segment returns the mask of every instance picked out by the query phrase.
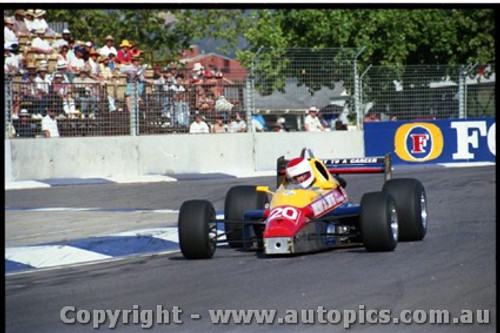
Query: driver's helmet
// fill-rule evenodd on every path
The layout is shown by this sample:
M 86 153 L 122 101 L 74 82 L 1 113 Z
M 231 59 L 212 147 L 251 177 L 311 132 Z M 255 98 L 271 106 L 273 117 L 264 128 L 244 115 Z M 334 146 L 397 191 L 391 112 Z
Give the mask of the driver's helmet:
M 286 174 L 290 183 L 299 185 L 305 188 L 309 187 L 314 181 L 314 176 L 312 168 L 310 162 L 306 159 L 302 157 L 291 159 L 286 166 Z

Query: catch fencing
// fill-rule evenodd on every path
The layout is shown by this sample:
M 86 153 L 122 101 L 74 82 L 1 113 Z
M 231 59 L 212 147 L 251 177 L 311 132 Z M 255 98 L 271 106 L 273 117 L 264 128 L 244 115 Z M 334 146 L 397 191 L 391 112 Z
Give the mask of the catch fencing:
M 495 117 L 495 66 L 473 65 L 466 66 L 420 65 L 414 65 L 405 67 L 369 66 L 360 74 L 360 92 L 361 108 L 364 113 L 372 112 L 381 120 L 421 120 L 458 119 L 478 117 Z
M 12 138 L 42 137 L 41 122 L 49 107 L 54 107 L 61 136 L 97 136 L 190 133 L 190 126 L 197 120 L 206 122 L 211 132 L 243 132 L 254 128 L 253 117 L 261 121 L 267 131 L 302 131 L 304 118 L 310 106 L 316 106 L 320 111 L 319 116 L 329 130 L 340 130 L 350 128 L 362 129 L 362 121 L 370 121 L 369 113 L 379 120 L 420 120 L 495 117 L 495 66 L 470 65 L 451 66 L 433 65 L 375 66 L 360 64 L 357 60 L 363 49 L 261 49 L 255 54 L 243 81 L 234 81 L 213 77 L 196 82 L 190 79 L 192 74 L 187 68 L 183 79 L 175 84 L 161 83 L 150 69 L 145 71 L 145 80 L 130 80 L 124 73 L 117 73 L 116 78 L 96 83 L 77 83 L 73 78 L 62 83 L 54 81 L 54 72 L 50 72 L 43 83 L 33 81 L 36 75 L 27 73 L 4 77 L 5 135 Z

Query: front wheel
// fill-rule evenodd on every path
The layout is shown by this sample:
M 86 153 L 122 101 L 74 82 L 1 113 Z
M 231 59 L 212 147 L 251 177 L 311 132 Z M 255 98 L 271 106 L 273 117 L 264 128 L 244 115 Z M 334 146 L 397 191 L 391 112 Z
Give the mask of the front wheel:
M 367 251 L 393 251 L 397 245 L 398 237 L 398 219 L 394 200 L 391 195 L 385 192 L 371 192 L 363 195 L 360 205 L 360 225 L 362 240 Z
M 180 209 L 178 221 L 179 241 L 181 251 L 185 258 L 190 259 L 208 259 L 213 257 L 216 249 L 217 231 L 215 219 L 215 211 L 213 206 L 209 201 L 203 200 L 191 200 L 183 203 Z

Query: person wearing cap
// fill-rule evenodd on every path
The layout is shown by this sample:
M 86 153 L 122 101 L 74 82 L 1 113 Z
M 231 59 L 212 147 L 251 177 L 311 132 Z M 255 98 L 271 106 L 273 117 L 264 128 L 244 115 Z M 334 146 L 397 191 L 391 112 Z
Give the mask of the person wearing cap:
M 194 134 L 201 134 L 210 133 L 210 130 L 208 124 L 203 120 L 203 116 L 196 111 L 195 120 L 190 126 L 189 131 L 189 133 Z
M 26 28 L 30 33 L 34 33 L 36 31 L 36 27 L 34 19 L 35 19 L 35 14 L 33 9 L 29 9 L 25 11 L 25 16 L 24 20 L 26 27 Z
M 70 69 L 75 75 L 78 69 L 85 67 L 85 62 L 83 58 L 83 54 L 84 50 L 79 46 L 74 47 L 74 54 L 75 54 L 74 58 L 71 58 L 69 63 Z
M 25 18 L 25 14 L 24 10 L 20 9 L 19 9 L 15 11 L 14 18 L 15 19 L 14 26 L 14 30 L 18 36 L 22 34 L 28 34 L 29 30 L 27 29 L 26 24 L 24 18 Z
M 305 117 L 304 124 L 305 131 L 313 132 L 324 131 L 325 129 L 322 125 L 320 120 L 317 115 L 318 111 L 318 110 L 315 106 L 311 106 L 308 110 L 308 115 Z
M 23 58 L 22 54 L 19 54 L 19 44 L 4 44 L 4 73 L 11 75 L 15 75 L 20 73 L 20 66 L 22 63 Z
M 4 44 L 19 44 L 19 42 L 18 38 L 14 29 L 14 25 L 15 21 L 12 17 L 4 17 Z
M 105 37 L 105 45 L 98 50 L 99 54 L 102 56 L 108 57 L 110 52 L 112 52 L 115 54 L 117 54 L 118 53 L 116 49 L 113 45 L 114 44 L 114 40 L 113 36 L 109 35 Z
M 70 30 L 68 29 L 64 29 L 62 33 L 62 34 L 61 38 L 56 40 L 52 45 L 52 48 L 55 49 L 59 49 L 63 46 L 65 45 L 67 46 L 69 45 L 69 41 L 71 37 L 70 34 Z
M 35 52 L 47 54 L 52 54 L 54 50 L 50 45 L 48 41 L 44 39 L 45 34 L 45 30 L 42 28 L 36 30 L 37 37 L 33 39 L 32 43 L 31 44 L 31 50 Z
M 15 123 L 16 133 L 17 137 L 35 137 L 35 129 L 29 121 L 30 118 L 30 114 L 27 109 L 22 109 L 19 114 L 19 121 L 16 125 Z
M 132 63 L 132 55 L 130 51 L 131 45 L 129 41 L 127 40 L 123 40 L 120 45 L 120 50 L 118 50 L 116 58 L 116 63 L 122 65 L 128 65 Z
M 46 114 L 43 118 L 41 123 L 42 131 L 43 134 L 45 138 L 50 138 L 59 137 L 58 123 L 57 122 L 56 116 L 58 108 L 58 104 L 55 102 L 53 102 L 48 105 Z
M 112 81 L 115 77 L 113 70 L 109 67 L 109 64 L 110 60 L 108 56 L 101 55 L 98 59 L 99 65 L 99 69 L 102 76 L 105 80 Z

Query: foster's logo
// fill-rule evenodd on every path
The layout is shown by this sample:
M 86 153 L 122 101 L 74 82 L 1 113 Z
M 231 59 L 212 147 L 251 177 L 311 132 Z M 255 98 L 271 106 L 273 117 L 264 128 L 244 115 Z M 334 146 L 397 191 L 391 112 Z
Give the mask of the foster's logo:
M 439 127 L 431 123 L 409 123 L 400 126 L 396 132 L 394 139 L 395 152 L 399 158 L 405 161 L 418 162 L 423 162 L 432 160 L 438 158 L 441 154 L 443 150 L 443 136 Z

